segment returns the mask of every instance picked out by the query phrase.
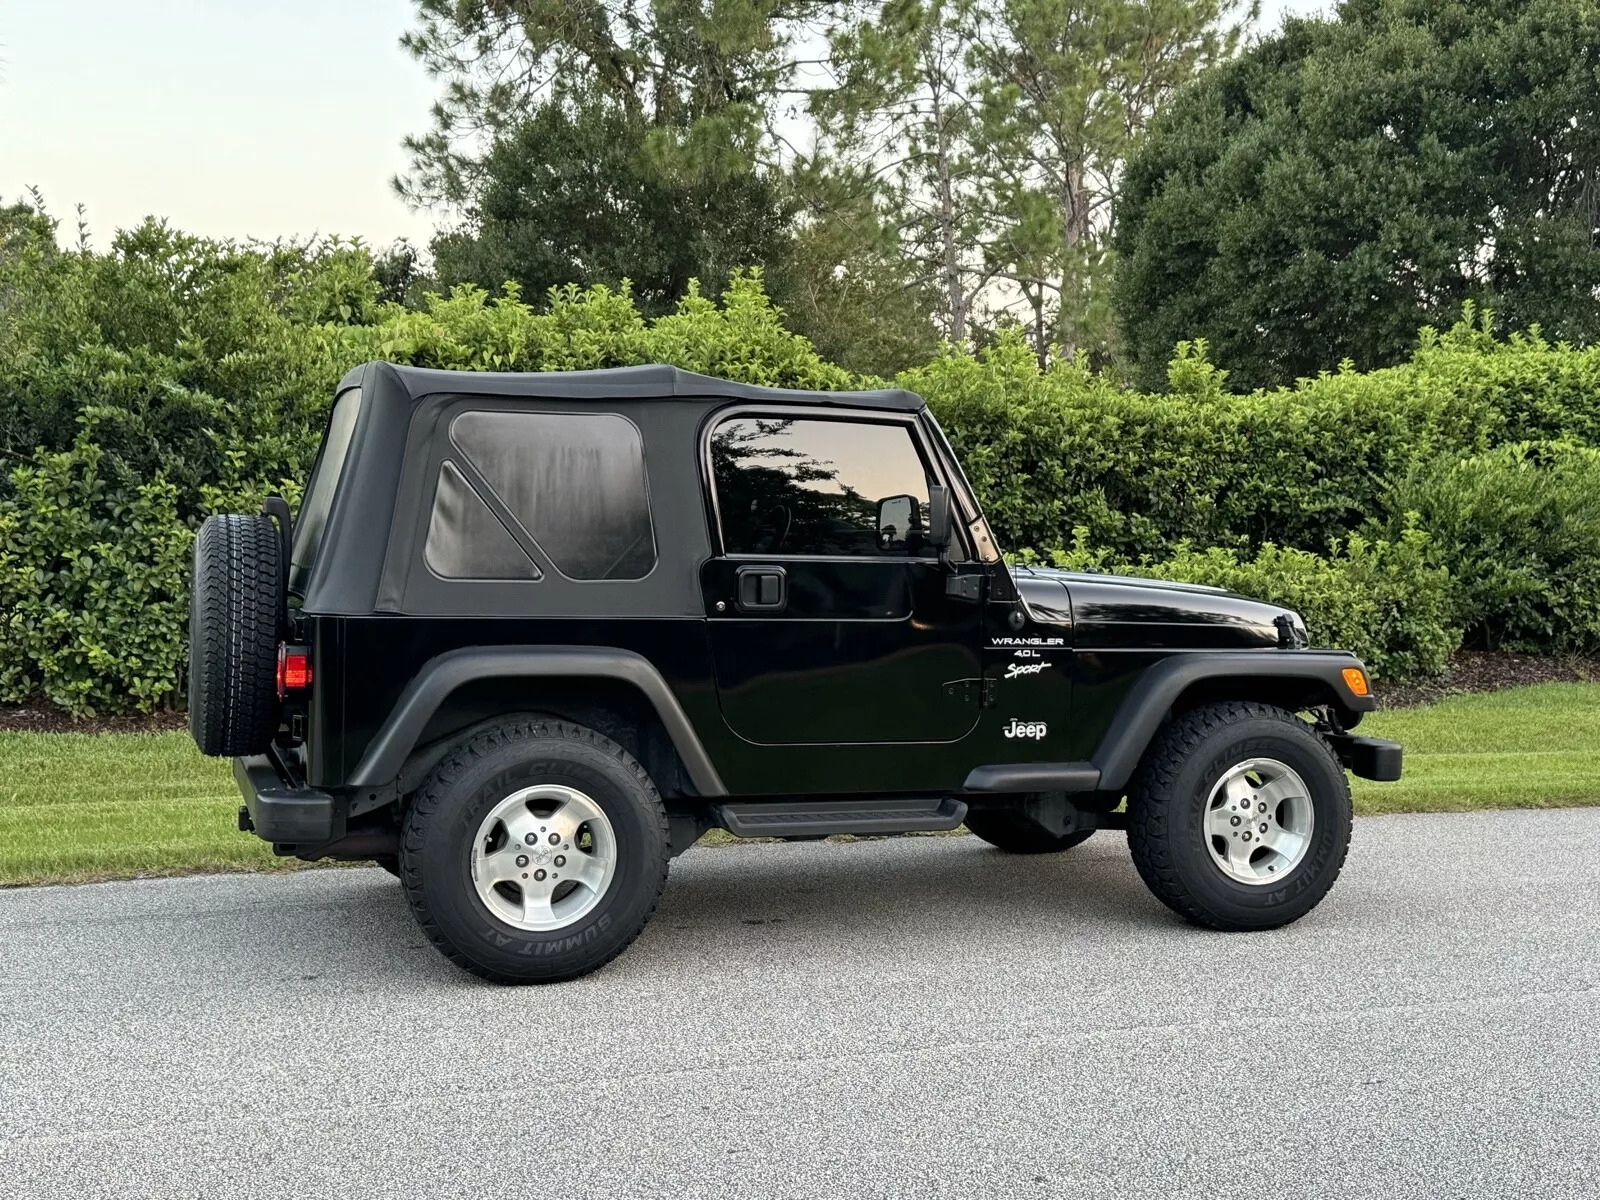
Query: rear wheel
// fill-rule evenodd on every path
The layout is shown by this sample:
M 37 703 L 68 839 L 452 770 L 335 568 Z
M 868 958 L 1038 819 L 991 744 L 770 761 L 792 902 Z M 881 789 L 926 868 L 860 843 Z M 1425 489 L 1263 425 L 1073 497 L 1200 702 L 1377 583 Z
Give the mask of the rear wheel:
M 1176 912 L 1199 924 L 1226 930 L 1265 929 L 1285 925 L 1308 913 L 1328 892 L 1342 868 L 1351 836 L 1351 800 L 1347 777 L 1328 744 L 1311 728 L 1288 711 L 1256 703 L 1236 702 L 1201 707 L 1170 722 L 1147 753 L 1129 793 L 1129 843 L 1135 865 L 1154 894 Z
M 506 722 L 471 739 L 437 766 L 404 816 L 399 872 L 414 913 L 433 943 L 452 961 L 483 978 L 509 983 L 553 982 L 580 976 L 608 962 L 634 940 L 655 908 L 666 877 L 670 845 L 665 810 L 647 773 L 622 747 L 589 729 L 550 718 Z
M 190 730 L 202 754 L 217 756 L 245 756 L 265 752 L 277 730 L 278 714 L 276 678 L 278 640 L 286 605 L 281 547 L 277 525 L 267 516 L 221 515 L 206 519 L 195 540 L 190 622 L 188 710 Z
M 968 830 L 982 840 L 1005 852 L 1019 854 L 1039 854 L 1060 852 L 1081 844 L 1094 834 L 1094 830 L 1084 830 L 1062 835 L 1053 834 L 1016 811 L 1004 809 L 969 810 L 964 822 Z

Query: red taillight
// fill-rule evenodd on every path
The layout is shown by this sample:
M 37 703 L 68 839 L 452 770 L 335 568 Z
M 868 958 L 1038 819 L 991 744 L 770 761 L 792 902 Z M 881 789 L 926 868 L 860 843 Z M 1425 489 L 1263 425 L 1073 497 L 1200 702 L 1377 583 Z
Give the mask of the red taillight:
M 302 690 L 309 687 L 312 681 L 312 670 L 309 651 L 302 647 L 293 647 L 280 643 L 277 666 L 277 689 L 280 700 L 290 691 Z

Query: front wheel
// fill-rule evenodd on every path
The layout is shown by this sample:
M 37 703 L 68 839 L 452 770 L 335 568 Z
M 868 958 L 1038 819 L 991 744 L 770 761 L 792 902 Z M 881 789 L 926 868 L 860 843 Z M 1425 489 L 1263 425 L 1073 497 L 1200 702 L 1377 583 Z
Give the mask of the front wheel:
M 667 873 L 669 842 L 666 813 L 648 774 L 621 746 L 589 729 L 557 720 L 532 718 L 507 722 L 474 737 L 440 763 L 405 813 L 399 873 L 416 919 L 440 951 L 458 965 L 485 978 L 504 983 L 554 982 L 584 975 L 611 960 L 635 939 L 657 904 Z
M 1164 904 L 1193 922 L 1222 930 L 1258 930 L 1286 925 L 1309 912 L 1331 888 L 1343 865 L 1351 834 L 1352 810 L 1348 781 L 1332 750 L 1312 728 L 1287 711 L 1258 703 L 1232 702 L 1196 708 L 1172 721 L 1151 745 L 1129 792 L 1129 841 L 1134 863 L 1147 885 Z

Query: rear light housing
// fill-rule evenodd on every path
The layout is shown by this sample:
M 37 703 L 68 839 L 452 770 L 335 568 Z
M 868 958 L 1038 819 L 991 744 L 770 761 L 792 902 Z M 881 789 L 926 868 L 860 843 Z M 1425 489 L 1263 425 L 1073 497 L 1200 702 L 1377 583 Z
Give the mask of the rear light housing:
M 292 692 L 299 692 L 308 689 L 312 682 L 312 668 L 309 648 L 280 642 L 277 663 L 277 690 L 280 700 L 285 698 Z

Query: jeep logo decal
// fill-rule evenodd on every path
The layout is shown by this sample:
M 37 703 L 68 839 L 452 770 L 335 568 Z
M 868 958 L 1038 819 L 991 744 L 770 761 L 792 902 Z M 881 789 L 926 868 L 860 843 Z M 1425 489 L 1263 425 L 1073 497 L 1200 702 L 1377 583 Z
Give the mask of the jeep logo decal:
M 1047 722 L 1024 722 L 1012 717 L 1009 724 L 1002 729 L 1003 734 L 1007 739 L 1023 738 L 1039 740 L 1047 736 Z

